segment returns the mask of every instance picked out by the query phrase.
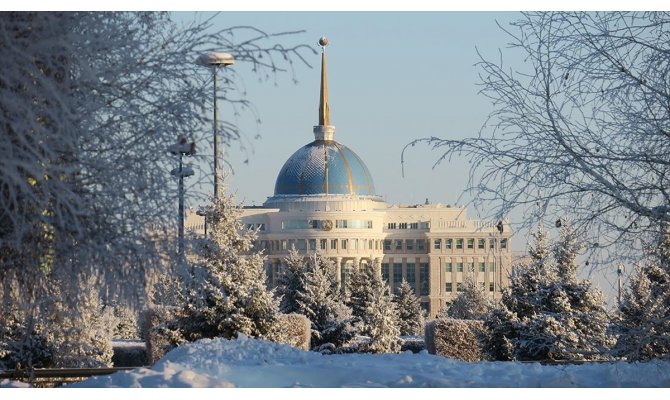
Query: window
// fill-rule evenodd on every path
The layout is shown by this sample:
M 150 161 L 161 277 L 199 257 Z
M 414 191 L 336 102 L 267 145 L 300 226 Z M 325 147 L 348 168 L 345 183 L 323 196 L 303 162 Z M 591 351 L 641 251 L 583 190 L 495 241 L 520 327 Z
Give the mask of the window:
M 461 282 L 457 283 L 457 292 L 462 292 L 463 290 L 463 283 L 459 283 Z
M 463 239 L 457 239 L 456 242 L 456 248 L 459 249 L 463 249 Z
M 382 278 L 388 285 L 389 281 L 389 264 L 387 263 L 382 263 L 381 266 Z
M 341 242 L 341 249 L 347 249 L 348 240 L 346 239 L 342 239 Z
M 501 249 L 506 249 L 507 247 L 507 239 L 501 239 L 500 245 L 501 243 Z
M 401 250 L 402 250 L 402 240 L 395 240 L 395 249 L 396 251 Z
M 357 248 L 357 244 L 358 240 L 356 239 L 351 239 L 351 246 L 350 248 L 354 250 Z
M 430 280 L 429 279 L 429 263 L 420 263 L 419 277 L 420 289 L 420 295 L 425 296 L 429 295 Z
M 434 248 L 435 250 L 439 250 L 441 247 L 441 239 L 437 239 L 435 240 L 434 241 Z
M 281 240 L 281 250 L 285 250 L 284 251 L 288 249 L 287 246 L 287 241 L 285 240 Z
M 461 262 L 457 263 L 457 272 L 463 272 L 463 264 L 464 263 Z
M 446 239 L 445 242 L 445 248 L 448 249 L 452 249 L 452 245 L 453 241 L 452 239 Z
M 430 227 L 430 223 L 428 222 L 421 222 L 420 224 L 420 228 L 423 229 L 429 229 Z
M 489 291 L 492 292 L 495 290 L 494 287 L 494 283 L 490 283 L 489 286 Z
M 405 222 L 401 222 L 403 223 L 399 223 L 399 229 L 407 229 L 407 223 Z
M 265 224 L 263 223 L 259 223 L 261 224 L 257 224 L 257 229 L 261 231 L 265 231 Z
M 327 248 L 327 239 L 321 239 L 320 242 L 320 249 L 322 250 L 326 250 Z
M 316 239 L 309 239 L 308 243 L 309 249 L 310 250 L 316 250 Z
M 490 262 L 489 267 L 490 272 L 495 272 L 495 264 L 494 262 Z
M 415 268 L 415 264 L 413 263 L 407 263 L 406 266 L 406 274 L 407 280 L 411 288 L 413 289 L 414 293 L 416 293 L 416 283 Z
M 373 250 L 374 239 L 373 241 L 371 238 L 368 242 L 368 246 L 369 250 Z M 376 249 L 377 247 L 375 244 L 374 248 Z
M 425 250 L 425 240 L 423 239 L 417 239 L 416 242 L 416 246 L 417 250 L 421 251 Z
M 453 284 L 450 282 L 446 282 L 445 285 L 445 292 L 447 292 L 449 293 L 453 291 Z
M 418 229 L 419 227 L 419 226 L 418 222 L 414 222 L 416 223 L 410 223 L 410 229 Z
M 446 262 L 445 265 L 445 272 L 452 272 L 452 263 L 450 262 Z
M 485 264 L 484 262 L 479 262 L 479 272 L 484 272 L 486 271 Z
M 467 242 L 467 248 L 470 249 L 474 249 L 474 239 L 468 239 Z
M 336 239 L 331 239 L 331 243 L 330 248 L 334 250 L 337 249 L 338 240 Z
M 298 250 L 306 250 L 306 240 L 304 239 L 298 239 L 297 242 L 297 246 Z
M 347 228 L 347 220 L 336 220 L 336 228 Z
M 288 242 L 288 249 L 290 249 L 292 250 L 296 248 L 295 241 L 294 239 L 289 239 Z
M 387 240 L 389 239 L 385 240 L 384 241 L 384 250 L 389 250 L 390 252 L 391 248 L 391 242 L 392 244 L 391 240 Z
M 413 250 L 414 248 L 414 240 L 412 239 L 408 240 L 406 240 L 406 250 Z
M 494 249 L 495 247 L 495 241 L 494 239 L 490 239 L 489 242 L 489 247 L 490 249 Z
M 474 272 L 475 270 L 475 266 L 474 262 L 469 262 L 471 263 L 467 263 L 467 268 L 468 272 Z
M 400 263 L 394 263 L 393 266 L 393 275 L 394 289 L 397 293 L 397 291 L 402 281 L 402 264 Z
M 395 223 L 388 223 L 387 225 L 387 229 L 397 229 L 397 224 Z
M 484 249 L 485 247 L 485 239 L 478 239 L 478 249 Z

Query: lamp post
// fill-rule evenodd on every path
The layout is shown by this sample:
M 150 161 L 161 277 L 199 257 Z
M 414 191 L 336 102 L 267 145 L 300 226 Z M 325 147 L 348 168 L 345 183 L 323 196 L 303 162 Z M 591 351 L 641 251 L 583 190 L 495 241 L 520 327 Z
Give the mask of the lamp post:
M 179 207 L 178 226 L 178 256 L 179 264 L 183 265 L 185 260 L 184 249 L 184 190 L 183 183 L 184 177 L 192 176 L 194 172 L 191 168 L 183 165 L 183 156 L 186 155 L 191 156 L 195 154 L 195 142 L 188 143 L 184 137 L 180 137 L 176 143 L 168 147 L 168 152 L 179 157 L 179 163 L 178 168 L 173 169 L 171 172 L 172 175 L 178 177 L 179 181 L 178 186 Z
M 195 63 L 212 69 L 213 75 L 213 85 L 214 105 L 213 126 L 214 140 L 213 144 L 214 148 L 214 200 L 218 199 L 219 182 L 218 151 L 218 125 L 217 92 L 217 71 L 220 66 L 226 66 L 233 65 L 235 61 L 233 56 L 231 54 L 223 52 L 210 51 L 201 54 L 197 59 Z

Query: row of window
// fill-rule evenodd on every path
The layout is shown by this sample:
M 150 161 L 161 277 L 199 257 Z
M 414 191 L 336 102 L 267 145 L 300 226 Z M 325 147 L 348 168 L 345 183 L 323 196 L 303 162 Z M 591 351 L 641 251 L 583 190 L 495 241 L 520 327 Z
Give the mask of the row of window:
M 403 222 L 391 222 L 387 224 L 387 229 L 391 230 L 400 229 L 430 229 L 430 222 L 409 222 L 411 223 Z
M 317 250 L 317 243 L 320 250 L 335 250 L 340 249 L 345 250 L 349 249 L 353 250 L 360 249 L 378 250 L 381 245 L 379 240 L 357 239 L 291 239 L 287 240 L 260 240 L 260 250 L 277 251 L 287 251 L 293 248 L 300 250 Z
M 422 239 L 409 239 L 405 240 L 397 239 L 393 240 L 389 239 L 385 239 L 383 249 L 386 251 L 391 251 L 392 249 L 396 251 L 400 251 L 404 250 L 411 251 L 416 250 L 421 251 L 425 251 L 426 247 L 426 240 Z
M 443 244 L 445 249 L 450 249 L 454 248 L 454 241 L 455 243 L 455 249 L 464 249 L 464 244 L 467 249 L 475 249 L 475 238 L 470 238 L 466 240 L 462 238 L 456 239 L 435 239 L 433 242 L 433 248 L 437 250 L 441 249 Z M 477 249 L 485 249 L 486 245 L 486 239 L 481 238 L 476 240 Z M 507 239 L 500 239 L 500 245 L 501 249 L 507 249 Z M 489 248 L 494 250 L 496 242 L 495 239 L 489 239 Z
M 293 229 L 331 229 L 333 228 L 331 220 L 284 220 L 282 223 L 282 230 Z M 372 220 L 335 220 L 335 228 L 350 229 L 372 229 Z
M 475 262 L 465 263 L 465 268 L 466 266 L 468 272 L 475 272 Z M 445 262 L 445 272 L 453 272 L 453 262 Z M 478 272 L 486 272 L 486 262 L 478 262 Z M 456 262 L 456 272 L 464 272 L 464 263 L 462 262 Z M 488 267 L 489 272 L 495 272 L 495 262 L 489 262 L 489 269 Z
M 446 282 L 445 285 L 445 292 L 450 293 L 448 292 L 453 292 L 453 282 Z M 463 283 L 459 282 L 457 283 L 456 284 L 456 291 L 458 292 L 462 292 L 464 287 L 463 288 Z M 489 292 L 493 292 L 495 289 L 494 283 L 490 282 L 488 290 Z M 481 290 L 485 290 L 486 286 L 485 282 L 481 282 L 477 283 L 479 284 Z
M 382 263 L 381 265 L 382 279 L 397 293 L 403 280 L 407 281 L 414 292 L 417 293 L 416 282 L 416 263 L 393 263 L 393 283 L 391 286 L 390 277 L 390 267 L 389 263 Z M 419 289 L 418 291 L 419 295 L 424 296 L 429 295 L 430 278 L 429 275 L 429 263 L 419 263 Z

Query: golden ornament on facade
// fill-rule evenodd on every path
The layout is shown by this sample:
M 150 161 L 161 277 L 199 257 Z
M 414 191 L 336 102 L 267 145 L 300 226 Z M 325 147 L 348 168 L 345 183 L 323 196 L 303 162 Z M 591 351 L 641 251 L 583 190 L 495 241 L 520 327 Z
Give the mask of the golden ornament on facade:
M 328 231 L 332 230 L 333 226 L 333 224 L 332 220 L 322 220 L 321 223 L 322 230 L 327 231 Z

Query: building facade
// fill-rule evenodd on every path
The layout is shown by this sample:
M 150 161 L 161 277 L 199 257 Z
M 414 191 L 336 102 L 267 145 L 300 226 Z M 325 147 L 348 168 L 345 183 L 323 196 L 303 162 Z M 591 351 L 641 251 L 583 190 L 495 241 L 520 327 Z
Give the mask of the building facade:
M 474 274 L 478 285 L 495 299 L 499 298 L 501 288 L 507 285 L 511 258 L 510 240 L 511 234 L 507 221 L 481 221 L 467 219 L 467 209 L 441 204 L 387 205 L 376 192 L 372 176 L 362 158 L 346 146 L 335 141 L 335 126 L 330 125 L 325 48 L 327 41 L 322 39 L 322 61 L 319 124 L 313 128 L 314 140 L 296 151 L 286 162 L 278 174 L 273 195 L 261 206 L 244 207 L 242 219 L 245 228 L 258 230 L 256 248 L 266 255 L 266 270 L 270 284 L 276 284 L 289 250 L 294 248 L 307 257 L 316 251 L 334 261 L 338 271 L 337 276 L 343 288 L 352 269 L 373 265 L 394 291 L 405 279 L 412 286 L 430 316 L 434 317 L 442 306 L 458 294 L 467 274 Z M 186 219 L 187 230 L 202 231 L 203 218 L 191 212 Z

